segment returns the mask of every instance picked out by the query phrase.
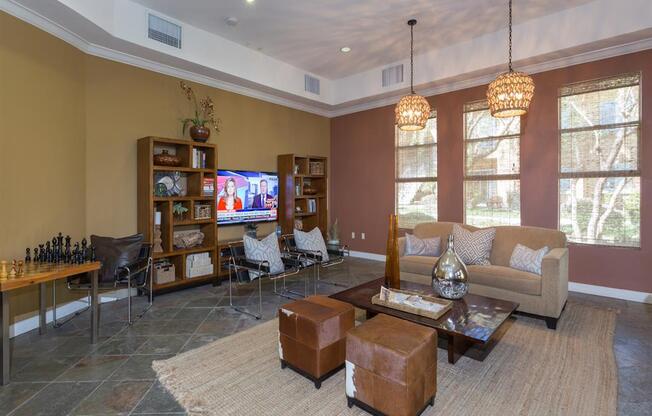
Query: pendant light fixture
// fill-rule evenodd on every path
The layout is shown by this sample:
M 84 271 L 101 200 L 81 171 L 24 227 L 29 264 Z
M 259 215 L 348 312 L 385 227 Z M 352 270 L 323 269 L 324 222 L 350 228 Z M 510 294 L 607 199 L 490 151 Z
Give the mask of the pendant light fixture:
M 492 116 L 501 118 L 519 116 L 527 113 L 535 89 L 533 80 L 530 76 L 522 72 L 513 71 L 512 64 L 512 0 L 509 0 L 509 71 L 500 75 L 492 82 L 489 85 L 487 93 L 488 105 Z
M 413 56 L 414 42 L 413 29 L 417 22 L 416 19 L 412 19 L 407 22 L 410 27 L 410 34 L 411 38 L 410 49 L 410 64 L 411 68 L 410 77 L 410 85 L 411 93 L 401 98 L 395 108 L 395 120 L 397 125 L 400 130 L 409 131 L 414 131 L 424 129 L 430 114 L 430 106 L 425 98 L 415 93 L 413 85 L 414 72 L 413 65 Z

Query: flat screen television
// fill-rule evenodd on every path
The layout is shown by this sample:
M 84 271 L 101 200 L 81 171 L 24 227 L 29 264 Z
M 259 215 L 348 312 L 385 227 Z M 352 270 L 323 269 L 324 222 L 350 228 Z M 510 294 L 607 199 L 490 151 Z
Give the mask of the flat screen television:
M 216 189 L 218 193 L 217 198 L 217 225 L 223 225 L 247 223 L 276 221 L 278 217 L 278 177 L 276 173 L 266 172 L 231 170 L 218 170 Z

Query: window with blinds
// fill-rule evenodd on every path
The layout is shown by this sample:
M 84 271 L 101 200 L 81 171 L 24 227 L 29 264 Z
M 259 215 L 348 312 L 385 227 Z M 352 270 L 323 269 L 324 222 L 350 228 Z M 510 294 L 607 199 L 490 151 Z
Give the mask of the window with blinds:
M 640 247 L 640 166 L 639 156 L 640 140 L 640 74 L 628 74 L 623 76 L 569 85 L 560 89 L 559 100 L 560 150 L 559 211 L 559 228 L 567 234 L 570 241 L 587 244 Z
M 396 128 L 396 137 L 395 156 L 396 164 L 395 187 L 395 209 L 398 216 L 399 228 L 413 229 L 416 224 L 423 222 L 437 221 L 437 138 L 436 113 L 432 112 L 425 128 L 419 131 L 402 131 Z
M 480 227 L 500 225 L 520 225 L 520 117 L 504 118 L 492 118 L 486 101 L 467 103 L 464 107 L 464 150 L 465 154 L 464 173 L 464 189 L 465 223 Z

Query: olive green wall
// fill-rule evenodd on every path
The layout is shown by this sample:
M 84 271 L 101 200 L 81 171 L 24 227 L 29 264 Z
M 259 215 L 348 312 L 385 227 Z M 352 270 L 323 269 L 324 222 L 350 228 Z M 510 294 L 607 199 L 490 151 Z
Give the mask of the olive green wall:
M 0 260 L 24 256 L 24 249 L 60 231 L 68 233 L 75 239 L 92 234 L 119 236 L 137 232 L 136 155 L 136 140 L 142 136 L 181 137 L 180 119 L 188 115 L 189 107 L 176 78 L 87 55 L 62 41 L 26 23 L 0 12 L 0 124 L 3 130 L 0 139 L 0 236 Z M 201 85 L 191 84 L 199 96 L 211 95 L 215 103 L 217 115 L 222 119 L 222 133 L 212 134 L 210 141 L 218 144 L 218 164 L 220 168 L 276 171 L 276 155 L 284 153 L 305 153 L 328 156 L 330 152 L 330 121 L 326 118 Z M 37 309 L 36 290 L 24 290 L 11 295 L 12 315 L 30 313 Z M 219 239 L 239 238 L 243 232 L 242 225 L 219 228 Z M 261 233 L 273 232 L 274 224 L 261 227 Z

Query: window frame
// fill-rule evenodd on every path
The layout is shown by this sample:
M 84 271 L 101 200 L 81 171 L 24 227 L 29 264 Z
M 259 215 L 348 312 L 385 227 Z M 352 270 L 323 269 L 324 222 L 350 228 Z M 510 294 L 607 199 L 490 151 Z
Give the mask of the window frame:
M 397 217 L 399 228 L 405 230 L 413 230 L 415 226 L 409 227 L 401 226 L 399 210 L 398 192 L 399 184 L 404 183 L 434 183 L 437 187 L 437 197 L 435 203 L 435 207 L 436 213 L 434 221 L 438 221 L 439 215 L 439 211 L 438 200 L 439 196 L 438 179 L 438 172 L 439 168 L 438 161 L 438 148 L 439 144 L 437 111 L 432 109 L 428 118 L 428 121 L 435 119 L 435 129 L 436 137 L 434 143 L 426 144 L 421 144 L 406 146 L 399 146 L 399 135 L 401 131 L 394 123 L 395 134 L 394 135 L 394 155 L 395 159 L 394 190 L 394 212 Z M 400 148 L 408 149 L 425 148 L 435 148 L 435 159 L 437 167 L 437 174 L 433 177 L 421 177 L 399 178 L 399 158 L 398 156 Z
M 520 191 L 521 177 L 521 162 L 520 158 L 521 152 L 521 140 L 523 133 L 523 125 L 521 116 L 517 116 L 519 119 L 519 130 L 518 134 L 512 134 L 497 136 L 488 136 L 480 138 L 467 139 L 467 131 L 466 114 L 475 111 L 482 111 L 482 108 L 467 110 L 467 108 L 473 106 L 484 107 L 488 110 L 488 104 L 486 99 L 467 102 L 463 105 L 462 112 L 463 135 L 462 140 L 463 164 L 462 180 L 463 184 L 463 222 L 468 225 L 467 216 L 467 204 L 466 195 L 468 182 L 489 182 L 493 181 L 497 182 L 503 180 L 518 181 L 519 189 L 519 221 L 517 225 L 522 225 L 522 196 Z M 467 174 L 467 143 L 494 140 L 508 140 L 518 138 L 519 152 L 519 168 L 517 174 L 499 174 L 471 175 Z M 487 227 L 511 225 L 515 224 L 492 224 Z
M 580 241 L 574 241 L 567 237 L 567 244 L 574 246 L 641 250 L 643 237 L 641 216 L 642 212 L 643 187 L 641 183 L 642 177 L 642 161 L 641 150 L 642 140 L 643 76 L 641 71 L 632 71 L 610 76 L 594 78 L 565 84 L 558 88 L 557 100 L 558 120 L 558 139 L 557 198 L 557 229 L 561 232 L 561 181 L 570 179 L 623 178 L 639 178 L 639 201 L 638 205 L 639 219 L 639 236 L 638 245 L 609 244 L 604 242 L 597 242 L 593 243 Z M 606 124 L 593 128 L 586 127 L 562 129 L 562 108 L 561 101 L 563 97 L 578 95 L 594 92 L 623 88 L 623 86 L 617 86 L 572 94 L 563 95 L 562 90 L 581 85 L 601 82 L 631 76 L 638 76 L 638 121 Z M 630 127 L 637 127 L 637 170 L 632 170 L 573 172 L 562 172 L 562 138 L 564 134 L 591 131 L 596 131 Z

